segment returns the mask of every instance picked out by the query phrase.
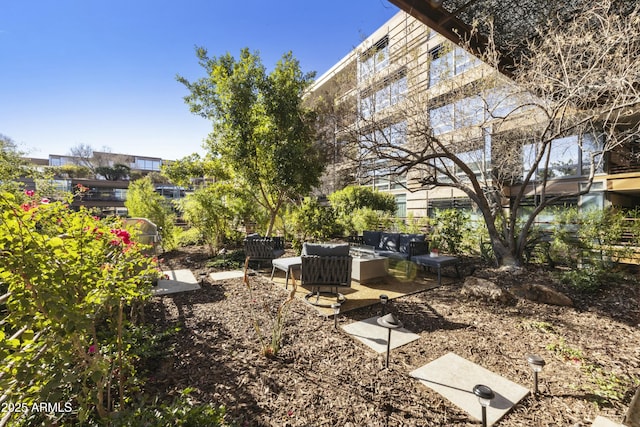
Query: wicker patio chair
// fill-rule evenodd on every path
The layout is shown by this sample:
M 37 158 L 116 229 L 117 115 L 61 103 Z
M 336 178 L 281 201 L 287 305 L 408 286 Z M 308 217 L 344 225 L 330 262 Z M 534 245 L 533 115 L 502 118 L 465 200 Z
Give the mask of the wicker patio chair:
M 340 288 L 349 288 L 351 285 L 351 280 L 352 258 L 349 254 L 349 244 L 331 245 L 311 244 L 305 243 L 301 257 L 301 286 L 311 286 L 311 291 L 304 298 L 313 305 L 328 307 L 332 304 L 321 303 L 320 296 L 323 295 L 335 296 L 337 302 L 342 303 L 347 299 L 339 291 Z
M 258 268 L 260 268 L 262 262 L 266 262 L 271 263 L 272 260 L 280 257 L 285 253 L 283 240 L 279 237 L 271 237 L 249 236 L 244 241 L 244 247 L 245 255 L 249 258 L 249 262 L 258 262 Z

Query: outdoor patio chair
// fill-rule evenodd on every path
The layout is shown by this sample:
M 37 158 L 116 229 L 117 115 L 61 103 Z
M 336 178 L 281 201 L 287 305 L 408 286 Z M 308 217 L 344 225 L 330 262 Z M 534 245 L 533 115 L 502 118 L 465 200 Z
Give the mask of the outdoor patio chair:
M 272 260 L 280 257 L 285 253 L 283 240 L 279 237 L 261 237 L 258 235 L 251 235 L 244 239 L 244 246 L 245 256 L 249 257 L 249 262 L 258 262 L 258 268 L 260 268 L 262 262 L 267 262 L 271 263 Z
M 301 258 L 301 277 L 300 281 L 302 286 L 306 285 L 311 287 L 311 291 L 304 298 L 313 305 L 327 307 L 332 304 L 327 304 L 321 303 L 320 298 L 322 294 L 336 297 L 336 302 L 343 303 L 346 299 L 342 294 L 338 292 L 338 288 L 347 288 L 351 286 L 351 280 L 352 258 L 349 254 L 349 244 L 328 245 L 304 243 Z M 322 290 L 322 288 L 329 288 L 329 290 Z

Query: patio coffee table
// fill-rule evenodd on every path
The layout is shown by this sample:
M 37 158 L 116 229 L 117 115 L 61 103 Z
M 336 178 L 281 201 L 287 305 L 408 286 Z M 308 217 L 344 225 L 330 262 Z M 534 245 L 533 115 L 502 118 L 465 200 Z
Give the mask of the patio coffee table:
M 441 271 L 442 267 L 449 266 L 451 265 L 455 267 L 457 277 L 460 277 L 459 269 L 458 268 L 459 260 L 457 257 L 449 256 L 441 256 L 433 257 L 428 254 L 424 255 L 420 255 L 411 257 L 411 261 L 421 266 L 425 267 L 433 267 L 437 269 L 438 280 L 437 283 L 439 287 L 441 284 Z
M 274 275 L 276 268 L 286 273 L 285 280 L 285 289 L 289 288 L 288 287 L 288 282 L 291 272 L 301 269 L 301 257 L 289 257 L 285 258 L 279 258 L 272 260 L 272 267 L 271 280 L 273 280 Z
M 351 278 L 361 283 L 365 283 L 375 279 L 386 277 L 388 274 L 388 259 L 385 257 L 352 257 L 352 267 Z

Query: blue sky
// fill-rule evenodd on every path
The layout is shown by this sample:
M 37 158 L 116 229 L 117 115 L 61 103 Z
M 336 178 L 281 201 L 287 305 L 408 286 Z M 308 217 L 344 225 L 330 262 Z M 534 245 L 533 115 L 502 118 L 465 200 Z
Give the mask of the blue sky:
M 157 0 L 38 0 L 0 1 L 0 132 L 18 143 L 19 149 L 34 157 L 46 157 L 50 154 L 68 154 L 71 147 L 86 144 L 99 151 L 106 147 L 114 152 L 177 159 L 195 152 L 204 153 L 202 143 L 210 129 L 210 122 L 190 113 L 183 99 L 188 91 L 174 78 L 178 74 L 192 80 L 205 75 L 195 56 L 194 46 L 207 47 L 210 57 L 230 52 L 236 57 L 242 47 L 258 50 L 266 67 L 271 69 L 284 52 L 291 50 L 305 72 L 316 71 L 318 77 L 396 13 L 398 9 L 386 0 L 351 0 L 312 2 L 288 0 L 284 1 L 190 0 L 175 1 Z

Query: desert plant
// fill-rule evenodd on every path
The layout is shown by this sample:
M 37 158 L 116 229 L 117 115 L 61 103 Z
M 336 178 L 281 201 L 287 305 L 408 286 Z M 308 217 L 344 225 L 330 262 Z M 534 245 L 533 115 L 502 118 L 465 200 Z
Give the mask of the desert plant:
M 259 339 L 262 355 L 268 358 L 275 358 L 280 350 L 282 341 L 282 337 L 288 306 L 294 299 L 297 288 L 297 284 L 295 278 L 293 278 L 292 287 L 287 299 L 281 303 L 274 315 L 267 302 L 259 303 L 255 298 L 249 279 L 248 271 L 249 259 L 248 256 L 245 261 L 243 282 L 248 290 L 251 304 L 251 308 L 250 313 L 253 325 Z M 263 331 L 263 328 L 256 312 L 257 307 L 261 307 L 268 319 L 267 324 L 269 331 L 269 337 L 267 338 Z

